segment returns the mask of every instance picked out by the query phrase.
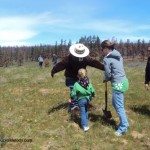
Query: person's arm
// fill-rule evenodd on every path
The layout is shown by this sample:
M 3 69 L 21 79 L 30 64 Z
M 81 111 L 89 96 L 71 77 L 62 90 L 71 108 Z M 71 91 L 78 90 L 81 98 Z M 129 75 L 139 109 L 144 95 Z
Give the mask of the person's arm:
M 104 65 L 100 62 L 97 60 L 90 57 L 87 57 L 86 62 L 87 60 L 87 65 L 101 70 L 104 70 Z
M 109 61 L 107 60 L 109 59 L 104 59 L 104 71 L 105 69 L 104 76 L 104 81 L 106 81 L 106 82 L 111 80 L 111 67 L 110 69 L 111 66 Z
M 65 58 L 54 66 L 51 71 L 51 76 L 53 77 L 55 73 L 59 72 L 65 69 L 68 62 L 68 57 L 65 57 Z
M 148 60 L 147 63 L 145 70 L 145 84 L 148 84 Z

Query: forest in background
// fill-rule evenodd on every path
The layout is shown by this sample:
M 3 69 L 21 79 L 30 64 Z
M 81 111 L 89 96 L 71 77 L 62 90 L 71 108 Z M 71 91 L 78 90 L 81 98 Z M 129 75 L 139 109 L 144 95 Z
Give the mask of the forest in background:
M 62 39 L 61 40 L 59 45 L 57 41 L 54 45 L 46 44 L 48 45 L 43 44 L 32 46 L 13 46 L 1 47 L 0 45 L 0 67 L 5 67 L 13 65 L 17 63 L 19 67 L 20 66 L 25 62 L 34 61 L 36 61 L 40 54 L 41 55 L 46 59 L 51 59 L 52 55 L 55 54 L 60 58 L 62 58 L 69 54 L 69 48 L 72 44 L 71 40 L 67 41 Z M 118 41 L 113 39 L 111 39 L 115 41 L 116 45 L 116 49 L 120 51 L 120 52 L 124 58 L 134 60 L 138 58 L 142 61 L 144 61 L 147 55 L 147 51 L 150 46 L 150 41 L 145 43 L 145 39 L 141 40 L 142 39 L 137 40 L 137 42 L 133 42 L 128 39 L 124 42 L 123 40 Z M 98 36 L 87 36 L 89 37 L 84 36 L 79 39 L 80 40 L 75 43 L 82 43 L 87 46 L 90 50 L 90 56 L 96 58 L 100 58 L 101 56 L 101 49 L 100 45 L 102 41 Z

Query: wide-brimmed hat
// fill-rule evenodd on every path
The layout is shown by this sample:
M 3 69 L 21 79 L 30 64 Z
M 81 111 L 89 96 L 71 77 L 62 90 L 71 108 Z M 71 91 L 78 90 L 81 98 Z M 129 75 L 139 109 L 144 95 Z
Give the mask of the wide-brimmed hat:
M 84 45 L 80 43 L 76 44 L 73 44 L 69 49 L 70 52 L 73 56 L 78 57 L 80 58 L 85 57 L 89 55 L 89 49 Z
M 114 47 L 115 43 L 108 40 L 104 40 L 101 44 L 102 49 L 103 48 L 108 47 L 106 48 L 110 48 Z

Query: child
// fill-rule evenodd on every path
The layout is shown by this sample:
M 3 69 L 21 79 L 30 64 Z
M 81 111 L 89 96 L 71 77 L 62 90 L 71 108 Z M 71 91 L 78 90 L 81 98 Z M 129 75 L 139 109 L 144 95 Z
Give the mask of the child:
M 112 43 L 108 40 L 106 40 L 101 43 L 102 50 L 105 57 L 104 58 L 103 63 L 104 61 L 104 65 L 105 73 L 104 71 L 105 77 L 104 83 L 110 81 L 112 86 L 112 104 L 116 111 L 119 117 L 120 122 L 117 130 L 115 133 L 116 136 L 120 136 L 127 132 L 129 125 L 126 114 L 124 106 L 124 92 L 127 91 L 129 85 L 128 80 L 125 73 L 123 63 L 123 59 L 121 55 L 118 51 L 114 49 L 114 43 Z
M 79 80 L 74 84 L 73 89 L 71 92 L 71 98 L 76 99 L 77 99 L 79 108 L 80 110 L 81 121 L 81 125 L 83 129 L 85 132 L 89 130 L 88 121 L 88 105 L 90 100 L 91 102 L 91 98 L 94 97 L 95 93 L 95 90 L 92 85 L 89 81 L 88 77 L 87 76 L 87 72 L 86 70 L 81 68 L 78 72 L 78 76 Z

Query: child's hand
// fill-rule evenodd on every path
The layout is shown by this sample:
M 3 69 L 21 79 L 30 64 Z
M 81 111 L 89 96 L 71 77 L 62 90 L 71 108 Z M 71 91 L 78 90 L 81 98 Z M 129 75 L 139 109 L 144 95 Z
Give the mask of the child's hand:
M 68 102 L 71 103 L 71 99 L 69 99 Z

